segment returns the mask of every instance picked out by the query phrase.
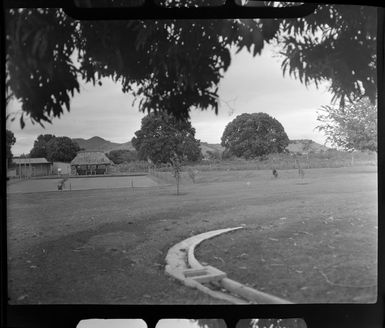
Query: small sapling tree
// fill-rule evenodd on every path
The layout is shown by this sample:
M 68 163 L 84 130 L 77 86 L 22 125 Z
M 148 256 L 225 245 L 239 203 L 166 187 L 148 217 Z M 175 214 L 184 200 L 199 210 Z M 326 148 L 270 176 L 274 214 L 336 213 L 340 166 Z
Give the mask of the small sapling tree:
M 189 168 L 188 171 L 189 176 L 194 184 L 195 184 L 195 181 L 197 180 L 195 180 L 198 173 L 199 173 L 198 170 L 191 168 Z
M 180 182 L 182 167 L 182 161 L 180 157 L 174 152 L 170 159 L 170 163 L 172 167 L 173 171 L 173 175 L 176 180 L 177 195 L 179 195 L 179 190 Z

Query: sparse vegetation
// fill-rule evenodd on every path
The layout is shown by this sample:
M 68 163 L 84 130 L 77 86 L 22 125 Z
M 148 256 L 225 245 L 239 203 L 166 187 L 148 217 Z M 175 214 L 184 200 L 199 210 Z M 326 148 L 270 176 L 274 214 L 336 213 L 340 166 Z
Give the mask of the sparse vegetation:
M 182 162 L 179 156 L 175 153 L 174 154 L 170 159 L 171 165 L 173 171 L 173 175 L 176 181 L 177 195 L 179 195 L 179 190 L 181 173 L 182 169 Z
M 307 169 L 326 168 L 334 168 L 347 167 L 351 166 L 351 153 L 334 150 L 317 153 L 311 153 L 308 155 L 295 155 L 286 153 L 276 154 L 271 154 L 263 160 L 256 159 L 252 160 L 248 160 L 237 158 L 229 160 L 222 160 L 202 161 L 198 163 L 187 163 L 183 165 L 184 169 L 180 174 L 179 180 L 179 184 L 198 183 L 202 182 L 203 172 L 220 171 L 239 171 L 262 170 L 270 170 L 274 167 L 277 171 L 286 170 L 298 170 L 296 159 L 299 161 L 301 166 Z M 142 161 L 137 161 L 129 163 L 112 166 L 112 174 L 148 173 L 148 162 Z M 153 169 L 150 173 L 153 177 L 164 183 L 172 184 L 176 181 L 173 175 L 173 170 L 171 164 L 162 164 Z M 363 166 L 368 165 L 373 166 L 377 165 L 377 157 L 375 153 L 371 152 L 356 152 L 354 166 Z M 298 176 L 298 172 L 294 172 L 292 176 Z M 306 174 L 311 176 L 311 170 Z
M 197 175 L 199 171 L 191 167 L 188 170 L 189 177 L 190 177 L 193 183 L 195 183 L 195 180 Z
M 351 166 L 351 152 L 344 152 L 333 150 L 319 153 L 311 153 L 308 155 L 295 155 L 286 153 L 278 154 L 271 154 L 261 161 L 259 158 L 251 160 L 247 160 L 238 158 L 228 160 L 216 161 L 203 161 L 198 164 L 191 166 L 186 166 L 186 168 L 192 167 L 200 171 L 221 171 L 256 170 L 270 170 L 274 166 L 277 170 L 290 169 L 297 169 L 295 158 L 299 161 L 302 167 L 317 168 L 334 168 Z M 376 154 L 372 152 L 355 152 L 355 166 L 370 165 L 377 165 Z M 162 168 L 163 171 L 168 169 Z

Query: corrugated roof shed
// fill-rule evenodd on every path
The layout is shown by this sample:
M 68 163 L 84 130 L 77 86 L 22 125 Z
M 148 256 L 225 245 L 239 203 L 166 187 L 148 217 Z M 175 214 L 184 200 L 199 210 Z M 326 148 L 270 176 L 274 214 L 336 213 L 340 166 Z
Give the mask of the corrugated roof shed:
M 48 162 L 46 158 L 14 158 L 12 159 L 13 163 L 20 165 L 18 164 L 49 164 L 52 162 Z
M 71 165 L 86 165 L 107 164 L 112 164 L 112 163 L 103 152 L 95 151 L 81 151 L 83 152 L 78 152 L 78 153 L 75 158 L 71 161 Z

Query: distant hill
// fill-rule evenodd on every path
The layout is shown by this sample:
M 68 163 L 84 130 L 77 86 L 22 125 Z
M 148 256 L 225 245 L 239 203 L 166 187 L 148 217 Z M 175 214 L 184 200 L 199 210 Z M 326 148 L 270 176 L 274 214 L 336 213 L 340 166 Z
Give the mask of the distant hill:
M 72 140 L 78 143 L 79 147 L 85 150 L 92 151 L 101 151 L 107 153 L 113 150 L 135 150 L 131 143 L 132 142 L 120 143 L 116 143 L 109 141 L 97 136 L 88 139 L 78 138 L 73 138 Z M 220 144 L 210 144 L 205 142 L 201 142 L 202 155 L 205 155 L 209 151 L 214 152 L 219 151 L 219 153 L 222 153 L 224 149 Z
M 73 138 L 72 140 L 76 142 L 82 150 L 83 149 L 89 151 L 101 151 L 105 153 L 107 153 L 113 150 L 118 150 L 122 149 L 127 150 L 134 150 L 134 148 L 131 143 L 132 142 L 120 143 L 116 143 L 109 141 L 97 136 L 96 136 L 89 139 L 77 138 Z
M 314 141 L 309 139 L 301 139 L 299 140 L 290 140 L 290 142 L 287 148 L 286 148 L 289 152 L 296 153 L 301 153 L 312 152 L 319 153 L 317 152 L 327 151 L 329 148 Z
M 211 153 L 219 152 L 220 154 L 226 149 L 219 144 L 210 144 L 205 142 L 201 142 L 200 147 L 201 145 L 201 151 L 203 156 L 206 156 L 208 152 L 213 152 Z
M 109 141 L 97 136 L 88 139 L 78 138 L 71 139 L 76 142 L 77 142 L 80 148 L 85 150 L 94 151 L 101 151 L 107 153 L 113 150 L 135 150 L 131 143 L 132 142 L 120 143 L 116 143 Z M 307 151 L 319 152 L 328 150 L 328 148 L 309 139 L 302 139 L 300 140 L 291 140 L 289 145 L 287 148 L 290 152 L 297 153 L 297 152 L 302 153 L 309 152 Z M 219 152 L 220 154 L 224 151 L 224 147 L 219 144 L 212 144 L 204 142 L 201 142 L 201 149 L 203 156 L 207 157 L 208 152 L 214 153 Z

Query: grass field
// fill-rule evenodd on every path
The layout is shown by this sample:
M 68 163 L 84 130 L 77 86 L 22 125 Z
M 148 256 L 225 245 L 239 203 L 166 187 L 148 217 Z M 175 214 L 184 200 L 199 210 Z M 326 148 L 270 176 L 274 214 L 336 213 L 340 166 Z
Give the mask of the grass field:
M 377 264 L 377 172 L 374 166 L 306 170 L 305 179 L 299 179 L 295 170 L 280 171 L 279 179 L 273 179 L 270 171 L 214 171 L 200 172 L 194 185 L 186 177 L 181 187 L 181 196 L 175 196 L 175 186 L 163 184 L 160 176 L 153 179 L 154 186 L 147 188 L 113 188 L 106 183 L 103 189 L 73 190 L 69 192 L 8 193 L 8 270 L 10 302 L 14 304 L 90 303 L 133 304 L 215 304 L 222 302 L 183 286 L 164 274 L 165 256 L 170 247 L 189 236 L 215 229 L 244 225 L 244 229 L 204 242 L 196 251 L 197 258 L 228 273 L 229 277 L 269 293 L 300 303 L 329 302 L 374 302 L 376 298 Z
M 129 188 L 142 187 L 153 187 L 158 186 L 156 182 L 146 176 L 121 176 L 117 177 L 109 176 L 96 178 L 90 177 L 77 177 L 66 180 L 63 191 L 69 191 L 97 189 Z M 59 178 L 57 179 L 35 179 L 16 181 L 18 182 L 9 184 L 7 189 L 7 193 L 18 193 L 41 192 L 51 192 L 58 191 L 57 184 L 63 179 Z

